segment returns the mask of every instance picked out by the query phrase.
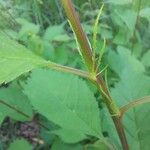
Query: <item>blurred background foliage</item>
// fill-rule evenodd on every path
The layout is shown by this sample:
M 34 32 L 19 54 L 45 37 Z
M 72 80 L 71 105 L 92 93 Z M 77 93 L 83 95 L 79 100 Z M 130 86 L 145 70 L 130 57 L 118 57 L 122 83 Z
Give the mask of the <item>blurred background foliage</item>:
M 46 58 L 65 65 L 70 65 L 78 67 L 83 67 L 78 56 L 76 49 L 76 45 L 69 26 L 65 17 L 63 9 L 59 0 L 4 0 L 0 0 L 0 28 L 8 34 L 23 43 L 33 51 L 39 55 L 41 55 Z M 100 24 L 98 30 L 97 55 L 98 54 L 104 38 L 107 40 L 107 45 L 106 49 L 113 49 L 115 50 L 118 45 L 124 46 L 130 49 L 135 56 L 140 59 L 150 48 L 149 42 L 150 36 L 149 32 L 150 12 L 150 2 L 147 0 L 105 0 L 104 3 L 105 5 L 100 20 Z M 104 1 L 98 0 L 84 0 L 80 1 L 78 0 L 74 0 L 75 6 L 80 16 L 81 21 L 86 32 L 90 40 L 92 40 L 93 28 L 94 22 L 98 12 L 103 2 Z

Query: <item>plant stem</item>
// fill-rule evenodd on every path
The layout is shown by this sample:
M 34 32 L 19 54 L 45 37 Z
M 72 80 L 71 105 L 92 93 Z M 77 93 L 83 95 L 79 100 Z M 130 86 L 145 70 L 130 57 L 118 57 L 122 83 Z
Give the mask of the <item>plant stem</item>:
M 129 148 L 127 140 L 123 126 L 121 120 L 121 115 L 119 110 L 115 103 L 112 99 L 110 95 L 106 85 L 101 75 L 98 75 L 97 77 L 97 81 L 96 83 L 103 97 L 105 103 L 113 120 L 114 123 L 118 134 L 120 140 L 123 148 L 124 150 L 128 150 Z M 104 92 L 101 92 L 102 91 Z
M 76 35 L 76 36 L 81 48 L 81 52 L 83 56 L 84 61 L 88 68 L 90 73 L 88 74 L 92 73 L 93 63 L 94 63 L 92 57 L 93 59 L 93 55 L 87 38 L 84 32 L 83 31 L 79 18 L 76 12 L 71 0 L 61 0 L 68 18 Z M 128 150 L 129 149 L 124 129 L 121 122 L 120 115 L 120 111 L 118 107 L 117 107 L 115 103 L 112 99 L 110 95 L 106 85 L 100 73 L 95 77 L 96 78 L 95 83 L 98 87 L 99 90 L 102 94 L 104 101 L 105 102 L 110 114 L 111 115 L 117 131 L 119 137 L 122 144 L 122 146 L 124 150 Z M 99 70 L 98 71 L 99 73 Z
M 48 62 L 47 65 L 47 67 L 58 71 L 69 73 L 74 74 L 79 76 L 93 81 L 94 80 L 90 75 L 88 72 L 77 69 L 74 68 L 61 65 L 51 62 Z
M 126 105 L 124 105 L 124 106 L 120 108 L 121 116 L 122 118 L 124 114 L 130 109 L 135 107 L 146 103 L 150 103 L 150 96 L 146 96 L 137 100 L 134 100 Z
M 114 122 L 117 132 L 121 142 L 123 150 L 129 150 L 128 142 L 126 137 L 124 129 L 122 123 L 120 116 L 112 116 L 112 118 Z
M 71 0 L 62 0 L 62 3 L 64 8 L 66 12 L 67 17 L 71 24 L 76 36 L 78 42 L 80 46 L 82 55 L 86 65 L 87 65 L 89 71 L 91 71 L 93 67 L 92 52 L 92 50 L 87 39 L 87 36 L 85 35 L 82 27 L 78 16 L 75 10 Z

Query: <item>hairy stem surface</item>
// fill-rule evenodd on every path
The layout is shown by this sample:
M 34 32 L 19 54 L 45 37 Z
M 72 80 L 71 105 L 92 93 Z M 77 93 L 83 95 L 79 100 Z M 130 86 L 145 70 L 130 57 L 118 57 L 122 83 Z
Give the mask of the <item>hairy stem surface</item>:
M 90 80 L 95 80 L 93 79 L 92 78 L 88 72 L 81 70 L 66 66 L 65 66 L 51 62 L 48 62 L 47 65 L 47 67 L 55 70 L 63 72 L 68 73 L 74 74 L 79 76 Z
M 71 0 L 61 0 L 65 10 L 67 17 L 69 20 L 76 35 L 76 36 L 81 48 L 81 52 L 83 56 L 84 61 L 87 66 L 90 73 L 88 74 L 92 73 L 93 63 L 94 63 L 92 58 L 93 56 L 92 51 L 87 38 L 83 30 L 78 16 L 73 5 Z M 129 149 L 125 133 L 124 129 L 121 122 L 120 115 L 120 111 L 118 107 L 117 107 L 115 103 L 112 99 L 110 95 L 106 85 L 101 74 L 98 74 L 95 78 L 95 83 L 97 86 L 103 97 L 105 103 L 107 107 L 115 125 L 116 129 L 124 150 L 128 150 Z M 98 71 L 99 73 L 99 70 Z

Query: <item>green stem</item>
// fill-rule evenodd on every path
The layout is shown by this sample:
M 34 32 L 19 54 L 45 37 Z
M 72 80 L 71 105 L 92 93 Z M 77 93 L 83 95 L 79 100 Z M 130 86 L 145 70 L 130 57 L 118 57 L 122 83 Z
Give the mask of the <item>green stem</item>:
M 83 58 L 85 62 L 86 65 L 87 63 L 88 70 L 91 71 L 93 67 L 92 52 L 92 50 L 89 44 L 87 37 L 84 33 L 82 26 L 81 26 L 79 18 L 76 12 L 71 0 L 62 0 L 62 3 L 66 13 L 67 17 L 70 22 L 73 29 L 75 33 L 79 44 L 81 49 L 81 52 L 83 56 Z
M 88 72 L 77 69 L 70 67 L 57 64 L 52 62 L 48 62 L 47 65 L 47 67 L 55 70 L 63 72 L 68 73 L 74 74 L 79 76 L 93 81 L 95 79 L 92 78 Z
M 79 18 L 74 8 L 71 0 L 61 0 L 68 18 L 76 35 L 78 42 L 79 43 L 81 48 L 81 52 L 83 56 L 84 61 L 88 68 L 90 73 L 88 74 L 92 74 L 93 64 L 94 63 L 92 57 L 93 59 L 93 55 L 89 44 L 85 34 L 83 31 Z M 111 115 L 116 128 L 118 134 L 124 150 L 128 150 L 129 149 L 125 133 L 122 123 L 121 124 L 120 111 L 118 107 L 117 107 L 115 103 L 112 99 L 110 95 L 106 85 L 100 73 L 95 77 L 92 78 L 95 79 L 95 82 L 94 82 L 97 86 L 102 95 L 110 114 Z M 99 70 L 98 71 L 99 73 Z

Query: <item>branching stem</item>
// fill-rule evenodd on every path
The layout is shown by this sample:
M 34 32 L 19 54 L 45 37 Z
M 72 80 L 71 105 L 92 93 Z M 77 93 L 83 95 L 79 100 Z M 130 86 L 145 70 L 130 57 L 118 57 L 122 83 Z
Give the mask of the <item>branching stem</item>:
M 92 57 L 93 59 L 93 55 L 87 38 L 84 32 L 83 31 L 79 18 L 76 12 L 71 0 L 61 0 L 65 10 L 67 17 L 69 20 L 75 33 L 79 44 L 80 44 L 81 50 L 82 55 L 86 65 L 87 65 L 89 72 L 89 74 L 92 74 L 93 62 L 94 64 Z M 112 99 L 110 95 L 106 85 L 101 74 L 96 75 L 98 76 L 92 77 L 96 79 L 95 82 L 95 83 L 97 86 L 103 97 L 105 103 L 109 111 L 110 115 L 111 115 L 116 128 L 118 134 L 124 150 L 128 150 L 129 149 L 125 133 L 121 120 L 120 115 L 120 110 Z M 98 72 L 100 72 L 99 69 Z
M 134 100 L 126 105 L 120 108 L 121 116 L 122 118 L 124 114 L 130 109 L 138 106 L 139 105 L 147 103 L 150 103 L 150 96 L 146 96 L 146 97 L 141 98 L 137 100 Z
M 70 67 L 57 64 L 52 62 L 48 62 L 47 65 L 47 67 L 55 70 L 63 72 L 68 73 L 74 74 L 79 76 L 93 81 L 94 80 L 90 74 L 88 72 L 77 69 Z

